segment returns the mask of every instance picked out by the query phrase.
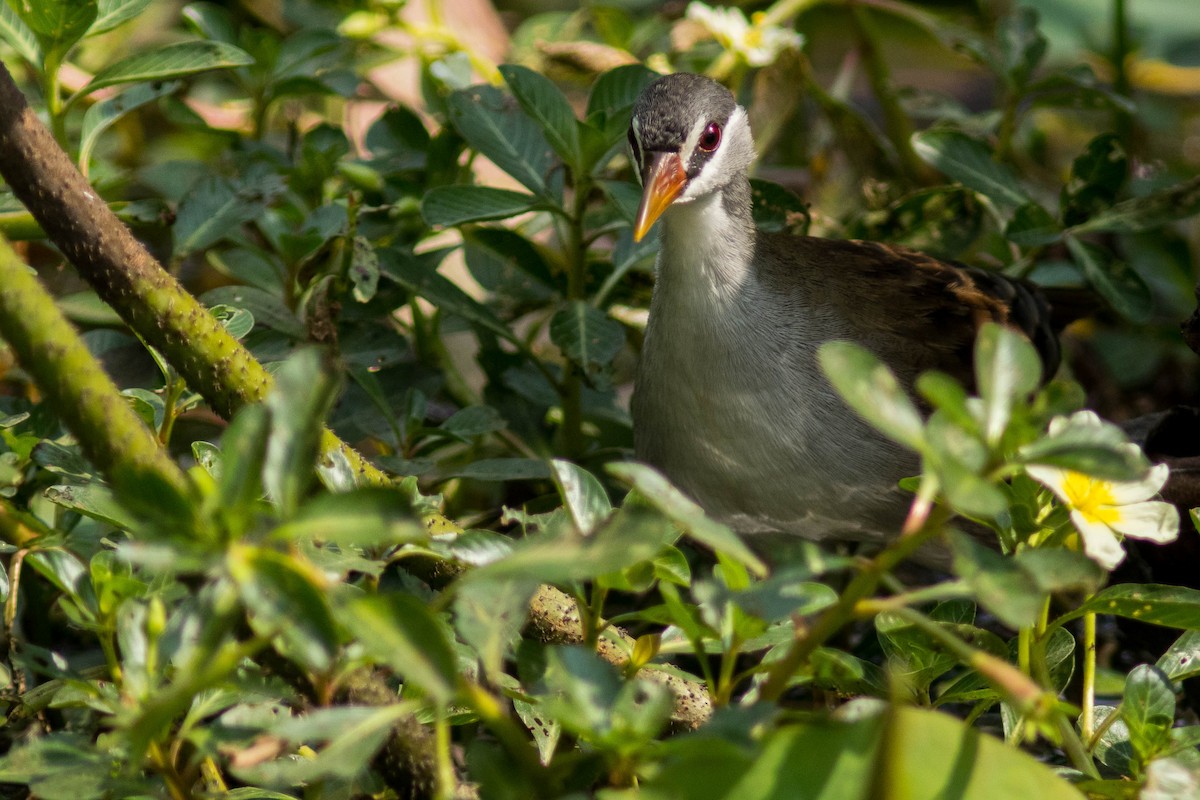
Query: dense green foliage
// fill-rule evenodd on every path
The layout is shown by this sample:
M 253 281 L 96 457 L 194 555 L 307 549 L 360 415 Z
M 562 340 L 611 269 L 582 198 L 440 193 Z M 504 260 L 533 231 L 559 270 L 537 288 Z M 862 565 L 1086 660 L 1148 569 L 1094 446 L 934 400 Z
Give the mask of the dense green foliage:
M 1087 287 L 1105 307 L 1078 330 L 1073 358 L 1101 410 L 1128 417 L 1163 373 L 1184 397 L 1197 381 L 1176 326 L 1191 309 L 1200 192 L 1194 131 L 1200 106 L 1176 99 L 1153 50 L 1200 43 L 1200 30 L 1131 26 L 1117 0 L 1104 56 L 1049 45 L 1034 10 L 997 4 L 777 2 L 729 34 L 701 12 L 671 20 L 645 2 L 512 16 L 509 63 L 496 66 L 431 3 L 421 24 L 399 2 L 190 3 L 181 10 L 143 0 L 10 0 L 0 3 L 0 56 L 98 192 L 275 377 L 271 396 L 223 422 L 204 410 L 204 394 L 81 283 L 53 272 L 60 258 L 14 195 L 0 192 L 0 230 L 42 274 L 147 427 L 188 471 L 185 503 L 164 503 L 161 483 L 120 484 L 84 441 L 112 436 L 54 407 L 61 397 L 15 363 L 27 337 L 13 335 L 0 400 L 0 595 L 5 601 L 0 776 L 7 793 L 70 800 L 133 796 L 340 797 L 352 796 L 617 797 L 1183 797 L 1200 791 L 1197 709 L 1179 701 L 1182 683 L 1200 673 L 1200 590 L 1118 582 L 1089 553 L 1110 530 L 1162 540 L 1169 525 L 1129 526 L 1165 478 L 1119 428 L 1080 412 L 1087 396 L 1068 368 L 1047 383 L 1030 343 L 1004 327 L 984 326 L 977 340 L 974 388 L 929 373 L 911 399 L 870 352 L 839 341 L 822 347 L 821 366 L 850 406 L 923 459 L 906 535 L 865 557 L 800 542 L 770 564 L 647 467 L 631 462 L 627 391 L 648 301 L 656 243 L 630 237 L 639 194 L 624 149 L 631 104 L 659 68 L 704 70 L 731 85 L 748 108 L 771 174 L 808 195 L 756 178 L 756 221 L 762 228 L 885 240 L 1054 285 Z M 893 69 L 906 52 L 935 62 L 994 101 L 980 111 L 933 91 L 899 90 Z M 1177 629 L 1158 650 L 1096 664 L 1097 614 Z M 390 105 L 362 131 L 350 123 L 383 94 L 383 69 L 416 68 L 421 96 Z M 397 480 L 366 486 L 321 443 L 323 421 Z M 952 574 L 914 578 L 908 559 L 923 546 L 949 553 Z M 1045 4 L 1048 25 L 1094 3 Z M 962 530 L 994 531 L 995 550 Z

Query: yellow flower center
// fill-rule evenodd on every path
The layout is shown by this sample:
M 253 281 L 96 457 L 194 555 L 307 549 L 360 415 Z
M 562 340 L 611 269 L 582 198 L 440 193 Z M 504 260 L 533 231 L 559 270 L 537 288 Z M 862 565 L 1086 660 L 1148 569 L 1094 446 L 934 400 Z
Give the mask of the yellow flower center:
M 1063 491 L 1071 508 L 1079 512 L 1090 521 L 1105 524 L 1110 524 L 1120 519 L 1120 510 L 1114 505 L 1115 501 L 1111 488 L 1111 482 L 1096 479 L 1074 471 L 1068 471 L 1063 483 Z

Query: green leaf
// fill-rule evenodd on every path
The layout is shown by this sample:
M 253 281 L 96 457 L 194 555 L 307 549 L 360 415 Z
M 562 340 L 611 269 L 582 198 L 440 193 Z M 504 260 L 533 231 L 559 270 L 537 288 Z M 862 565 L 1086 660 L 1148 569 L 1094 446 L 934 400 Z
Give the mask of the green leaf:
M 444 629 L 421 601 L 409 595 L 391 593 L 383 595 L 361 595 L 350 599 L 342 605 L 339 619 L 359 641 L 363 649 L 396 672 L 406 683 L 410 681 L 439 705 L 449 705 L 457 695 L 459 683 L 457 663 Z
M 468 572 L 461 580 L 468 582 L 513 580 L 560 584 L 593 579 L 601 575 L 617 572 L 654 559 L 678 536 L 666 519 L 649 509 L 626 507 L 618 510 L 588 536 L 579 535 L 573 526 L 560 525 L 549 531 L 527 536 L 515 544 L 510 555 Z
M 1008 425 L 1014 400 L 1021 399 L 1036 389 L 1041 379 L 1041 362 L 1034 347 L 1020 334 L 1008 328 L 989 322 L 982 325 L 977 337 L 974 356 L 977 387 L 984 404 L 984 434 L 988 442 L 994 444 L 999 441 Z
M 461 467 L 448 470 L 446 474 L 450 476 L 485 481 L 543 480 L 551 478 L 551 471 L 544 460 L 530 458 L 493 458 L 489 459 L 479 459 Z
M 639 63 L 619 66 L 600 75 L 593 84 L 589 95 L 585 117 L 588 123 L 600 129 L 611 141 L 623 136 L 629 125 L 632 107 L 644 88 L 661 75 Z
M 109 488 L 99 483 L 91 483 L 82 485 L 54 485 L 45 490 L 45 498 L 60 506 L 113 526 L 118 529 L 137 533 L 145 531 L 144 525 L 132 514 L 118 502 Z
M 236 339 L 243 339 L 253 329 L 255 322 L 253 315 L 246 309 L 220 304 L 209 307 L 209 311 L 226 330 L 232 336 Z
M 40 68 L 43 61 L 41 49 L 35 34 L 21 19 L 10 3 L 6 2 L 0 2 L 0 39 L 13 48 L 24 60 L 33 65 Z
M 951 537 L 954 557 L 954 572 L 967 582 L 981 605 L 993 613 L 1002 621 L 1013 628 L 1033 625 L 1039 617 L 1045 598 L 1033 578 L 1012 559 L 990 549 L 967 535 L 957 534 Z
M 1151 584 L 1121 584 L 1109 587 L 1066 614 L 1053 621 L 1053 625 L 1060 625 L 1089 613 L 1105 614 L 1123 617 L 1147 623 L 1190 630 L 1200 629 L 1200 590 L 1175 586 Z
M 1011 219 L 1005 227 L 1004 235 L 1008 240 L 1021 247 L 1029 248 L 1045 246 L 1059 241 L 1062 237 L 1062 228 L 1054 217 L 1039 204 L 1032 202 L 1021 205 L 1015 210 Z
M 751 184 L 753 219 L 758 230 L 773 232 L 784 231 L 802 221 L 806 227 L 809 220 L 808 208 L 802 199 L 792 191 L 777 183 L 752 177 Z
M 293 518 L 272 533 L 273 538 L 287 540 L 316 540 L 344 547 L 349 546 L 385 548 L 405 543 L 428 541 L 428 535 L 413 510 L 408 494 L 391 487 L 363 487 L 348 492 L 320 495 L 302 506 Z
M 641 497 L 681 527 L 690 538 L 716 551 L 727 555 L 745 566 L 759 576 L 765 575 L 768 571 L 765 563 L 747 547 L 744 543 L 729 527 L 707 517 L 702 508 L 685 496 L 654 469 L 645 465 L 633 463 L 611 463 L 605 468 L 611 475 L 635 488 Z
M 914 135 L 912 139 L 914 150 L 922 159 L 949 177 L 991 199 L 1001 206 L 1014 209 L 1032 202 L 1021 185 L 1018 177 L 1012 169 L 993 160 L 991 152 L 983 143 L 959 131 L 941 129 L 921 132 Z
M 578 531 L 585 536 L 590 534 L 612 514 L 612 506 L 602 485 L 593 475 L 575 464 L 560 459 L 556 459 L 551 462 L 551 470 L 565 507 Z
M 262 472 L 270 421 L 266 406 L 256 404 L 245 407 L 238 411 L 221 438 L 219 469 L 217 475 L 217 489 L 213 497 L 213 508 L 219 513 L 232 534 L 237 536 L 250 525 L 255 515 L 256 507 L 263 493 Z
M 234 233 L 240 225 L 260 217 L 271 200 L 284 190 L 283 182 L 257 182 L 238 185 L 223 177 L 209 174 L 201 178 L 180 200 L 174 224 L 175 247 L 174 252 L 177 258 L 207 247 Z
M 541 202 L 533 195 L 496 188 L 470 185 L 437 186 L 427 192 L 421 200 L 421 215 L 429 225 L 453 226 L 471 222 L 504 219 L 538 209 Z
M 97 18 L 88 31 L 88 35 L 92 36 L 112 30 L 140 15 L 152 0 L 99 0 Z
M 80 150 L 78 163 L 86 169 L 92 152 L 101 134 L 118 120 L 130 112 L 159 98 L 173 93 L 182 85 L 178 82 L 157 82 L 150 84 L 133 86 L 116 96 L 101 101 L 89 107 L 85 113 L 80 134 Z
M 1183 633 L 1159 659 L 1155 665 L 1172 680 L 1177 682 L 1200 675 L 1200 630 L 1191 630 Z
M 625 343 L 624 328 L 604 312 L 585 301 L 579 300 L 570 303 L 555 314 L 550 323 L 550 339 L 573 362 L 589 373 L 608 366 Z
M 554 164 L 553 154 L 544 136 L 536 123 L 518 109 L 512 99 L 505 96 L 500 90 L 490 86 L 477 86 L 450 94 L 448 100 L 449 116 L 455 127 L 470 145 L 523 185 L 540 196 L 549 196 L 549 176 Z
M 1200 175 L 1178 185 L 1145 196 L 1124 201 L 1069 229 L 1068 233 L 1077 234 L 1088 232 L 1128 233 L 1145 231 L 1160 227 L 1170 222 L 1192 216 L 1200 211 Z
M 1129 738 L 1135 753 L 1141 763 L 1145 764 L 1170 745 L 1175 713 L 1175 691 L 1169 678 L 1159 668 L 1143 664 L 1133 669 L 1126 678 L 1124 695 L 1121 707 L 1122 716 L 1129 730 Z
M 15 747 L 0 760 L 0 782 L 22 784 L 28 787 L 32 795 L 45 800 L 99 800 L 118 791 L 115 785 L 113 759 L 80 734 L 54 732 Z
M 58 62 L 83 37 L 96 19 L 98 11 L 96 0 L 8 0 L 8 5 L 13 9 L 24 24 L 38 37 L 42 49 L 48 57 L 53 52 Z
M 189 41 L 164 46 L 136 53 L 112 64 L 98 72 L 93 79 L 72 98 L 89 94 L 106 87 L 120 84 L 167 80 L 210 70 L 244 66 L 254 63 L 254 59 L 246 52 L 232 45 L 210 41 Z
M 436 271 L 436 263 L 431 257 L 415 257 L 395 247 L 381 253 L 381 271 L 383 275 L 426 299 L 444 311 L 458 316 L 514 344 L 520 342 L 515 334 L 487 307 L 472 298 L 456 285 Z
M 1153 301 L 1149 289 L 1139 274 L 1125 262 L 1117 259 L 1104 249 L 1071 236 L 1066 239 L 1066 243 L 1076 263 L 1080 265 L 1087 280 L 1113 309 L 1133 322 L 1145 322 L 1153 311 Z
M 246 609 L 248 622 L 258 635 L 278 639 L 281 652 L 312 671 L 323 672 L 334 666 L 339 650 L 339 636 L 332 612 L 325 599 L 327 584 L 315 568 L 287 554 L 263 548 L 238 547 L 229 552 L 228 571 L 237 584 L 240 598 Z
M 1027 464 L 1042 464 L 1071 470 L 1104 479 L 1122 481 L 1136 480 L 1144 475 L 1149 466 L 1148 461 L 1138 448 L 1129 445 L 1122 430 L 1109 423 L 1100 424 L 1068 423 L 1055 432 L 1020 448 L 1016 454 L 1020 461 Z
M 946 714 L 913 707 L 897 706 L 885 713 L 864 712 L 851 721 L 821 719 L 772 729 L 755 746 L 703 733 L 666 742 L 663 761 L 654 776 L 641 783 L 641 791 L 674 800 L 787 800 L 800 797 L 815 800 L 867 797 L 896 798 L 953 798 L 957 800 L 995 800 L 999 798 L 1037 798 L 1041 800 L 1080 800 L 1080 793 L 1051 769 L 1029 755 Z
M 871 424 L 890 438 L 919 452 L 926 449 L 922 419 L 915 406 L 901 388 L 895 376 L 878 358 L 861 346 L 847 341 L 829 341 L 819 348 L 819 362 L 825 374 L 847 404 Z
M 567 99 L 554 83 L 542 75 L 526 67 L 513 64 L 500 65 L 499 70 L 523 110 L 537 123 L 549 143 L 568 166 L 576 172 L 580 169 L 580 146 L 578 124 L 573 110 Z
M 1128 774 L 1131 770 L 1131 764 L 1134 754 L 1127 725 L 1119 715 L 1116 721 L 1106 725 L 1108 718 L 1118 713 L 1117 709 L 1110 706 L 1096 706 L 1094 710 L 1096 729 L 1103 731 L 1094 750 L 1096 757 L 1106 766 L 1120 774 Z
M 200 299 L 212 309 L 223 306 L 240 309 L 250 314 L 255 323 L 259 323 L 295 340 L 307 339 L 307 332 L 303 323 L 284 303 L 277 291 L 270 291 L 252 286 L 223 286 L 206 292 Z
M 292 515 L 313 478 L 324 421 L 337 395 L 339 383 L 326 363 L 324 354 L 315 347 L 307 347 L 294 352 L 275 373 L 275 385 L 264 402 L 271 414 L 271 427 L 263 467 L 263 485 L 285 518 Z

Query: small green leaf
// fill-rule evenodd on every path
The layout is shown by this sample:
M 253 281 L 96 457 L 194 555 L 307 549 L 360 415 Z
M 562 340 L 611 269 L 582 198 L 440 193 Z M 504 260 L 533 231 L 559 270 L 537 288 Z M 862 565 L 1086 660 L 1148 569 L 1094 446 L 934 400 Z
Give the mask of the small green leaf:
M 449 470 L 446 474 L 450 476 L 485 481 L 545 480 L 551 478 L 551 472 L 545 461 L 540 459 L 522 458 L 493 458 L 476 460 L 462 467 Z
M 558 459 L 551 461 L 551 468 L 555 482 L 568 512 L 577 529 L 585 536 L 590 534 L 612 514 L 612 506 L 602 485 L 592 474 L 572 463 Z
M 603 130 L 612 138 L 623 135 L 628 127 L 631 109 L 639 95 L 649 83 L 661 76 L 639 63 L 619 66 L 600 75 L 593 84 L 589 95 L 585 117 L 587 122 Z
M 954 571 L 971 586 L 975 596 L 983 607 L 995 614 L 1004 623 L 1014 628 L 1033 625 L 1037 620 L 1045 601 L 1045 594 L 1041 592 L 1033 578 L 1012 559 L 990 549 L 964 534 L 955 534 L 951 539 L 954 556 Z
M 0 41 L 4 41 L 18 53 L 24 60 L 33 65 L 40 66 L 44 59 L 35 33 L 24 23 L 10 4 L 6 2 L 0 2 Z
M 439 426 L 439 430 L 444 431 L 464 441 L 504 429 L 507 425 L 499 411 L 488 405 L 475 405 L 460 409 Z
M 145 529 L 135 516 L 118 503 L 109 488 L 99 483 L 91 483 L 82 485 L 54 485 L 45 490 L 46 498 L 57 505 L 77 512 L 87 517 L 106 523 L 118 529 L 138 533 Z
M 471 222 L 504 219 L 538 209 L 540 201 L 533 195 L 490 187 L 467 185 L 437 186 L 427 192 L 421 200 L 421 214 L 429 225 L 453 226 Z
M 579 300 L 572 302 L 557 312 L 550 322 L 550 339 L 573 362 L 589 373 L 609 365 L 625 343 L 624 328 L 604 312 L 585 301 Z
M 1055 432 L 1022 447 L 1017 452 L 1017 457 L 1025 464 L 1041 464 L 1071 470 L 1099 478 L 1121 481 L 1136 480 L 1144 475 L 1149 465 L 1141 451 L 1128 443 L 1122 430 L 1109 423 L 1100 424 L 1068 423 Z
M 1011 168 L 993 160 L 991 152 L 984 144 L 962 132 L 945 129 L 938 129 L 916 133 L 912 139 L 914 149 L 918 156 L 947 176 L 980 193 L 1002 206 L 1015 209 L 1031 202 L 1018 177 Z
M 526 187 L 539 196 L 549 196 L 549 175 L 554 165 L 553 153 L 537 124 L 516 107 L 516 103 L 497 88 L 489 86 L 475 86 L 451 94 L 447 101 L 451 122 L 469 144 Z
M 1189 630 L 1182 634 L 1159 659 L 1156 664 L 1172 681 L 1178 682 L 1200 674 L 1200 630 Z
M 96 19 L 98 11 L 96 0 L 8 0 L 8 4 L 26 26 L 38 37 L 42 49 L 47 55 L 54 53 L 59 63 L 66 54 L 86 33 Z
M 178 82 L 156 82 L 130 87 L 119 95 L 101 101 L 89 107 L 84 116 L 80 137 L 79 163 L 86 168 L 100 135 L 118 120 L 130 112 L 159 98 L 173 93 L 182 85 Z
M 312 346 L 294 352 L 275 373 L 275 384 L 265 403 L 271 414 L 271 431 L 268 439 L 263 468 L 263 483 L 269 495 L 279 507 L 285 518 L 292 515 L 313 478 L 324 421 L 336 397 L 339 384 L 329 368 L 321 351 Z
M 230 335 L 239 340 L 245 337 L 253 329 L 255 322 L 253 315 L 246 309 L 220 304 L 209 308 L 210 313 L 217 319 Z
M 410 681 L 439 705 L 449 705 L 457 695 L 459 680 L 456 660 L 444 628 L 421 601 L 410 595 L 391 593 L 383 595 L 362 595 L 351 598 L 342 605 L 339 619 L 359 641 L 364 650 L 396 672 L 406 683 Z
M 1160 227 L 1170 222 L 1192 216 L 1200 211 L 1200 177 L 1195 177 L 1183 183 L 1145 196 L 1124 201 L 1071 228 L 1068 232 L 1074 234 L 1089 232 L 1129 233 L 1145 231 Z
M 522 108 L 540 127 L 547 140 L 563 161 L 576 171 L 580 170 L 580 146 L 577 120 L 568 100 L 552 81 L 529 68 L 513 64 L 500 65 L 499 70 Z
M 479 326 L 508 341 L 515 343 L 520 342 L 516 336 L 491 310 L 468 295 L 455 284 L 436 271 L 436 255 L 413 256 L 395 247 L 381 252 L 381 274 L 430 301 L 445 312 L 457 315 L 471 323 Z
M 314 568 L 289 555 L 268 549 L 239 547 L 229 552 L 228 569 L 236 584 L 250 625 L 258 635 L 279 639 L 280 650 L 310 670 L 324 672 L 333 666 L 339 650 L 339 636 L 332 612 L 325 599 L 326 583 Z
M 977 337 L 974 356 L 976 380 L 979 392 L 984 402 L 984 432 L 986 440 L 993 444 L 998 443 L 1009 423 L 1013 402 L 1031 393 L 1039 385 L 1042 369 L 1041 362 L 1034 347 L 1020 333 L 991 322 L 982 325 Z
M 1060 625 L 1089 613 L 1104 614 L 1123 617 L 1146 623 L 1190 630 L 1200 629 L 1200 590 L 1176 586 L 1149 584 L 1119 584 L 1105 589 L 1066 614 L 1053 621 L 1053 625 Z
M 74 96 L 82 96 L 112 85 L 166 80 L 211 70 L 245 66 L 255 62 L 248 53 L 230 44 L 210 41 L 187 41 L 147 50 L 131 55 L 104 68 L 82 89 Z
M 175 246 L 174 251 L 177 258 L 205 248 L 234 233 L 240 225 L 260 217 L 269 202 L 285 190 L 282 181 L 260 181 L 244 184 L 236 184 L 225 178 L 210 174 L 203 177 L 180 199 L 174 225 Z
M 1069 250 L 1090 284 L 1113 309 L 1133 322 L 1145 322 L 1153 311 L 1153 300 L 1149 289 L 1139 274 L 1126 263 L 1113 257 L 1111 253 L 1097 246 L 1070 236 L 1065 240 Z
M 901 388 L 894 374 L 870 352 L 858 345 L 847 341 L 832 341 L 821 345 L 819 352 L 819 362 L 826 376 L 850 407 L 887 436 L 904 445 L 919 452 L 926 449 L 922 419 L 915 406 Z
M 1175 691 L 1169 679 L 1159 668 L 1143 664 L 1132 670 L 1126 678 L 1124 695 L 1121 707 L 1122 716 L 1129 730 L 1129 740 L 1140 763 L 1145 764 L 1170 745 L 1175 713 Z
M 610 474 L 635 488 L 641 497 L 683 528 L 689 537 L 718 552 L 727 554 L 761 577 L 768 572 L 766 565 L 729 527 L 707 517 L 702 509 L 669 483 L 660 473 L 645 465 L 633 463 L 611 463 L 606 468 Z
M 407 494 L 390 487 L 363 487 L 348 492 L 320 495 L 302 506 L 294 517 L 272 533 L 272 538 L 297 541 L 312 540 L 344 546 L 383 548 L 411 542 L 425 542 L 429 537 L 413 510 L 411 501 Z
M 153 0 L 99 0 L 97 18 L 88 31 L 88 36 L 94 36 L 114 29 L 138 16 Z
M 1004 231 L 1005 238 L 1021 247 L 1028 248 L 1045 246 L 1059 241 L 1062 237 L 1062 228 L 1054 217 L 1039 204 L 1031 202 L 1022 205 L 1015 210 Z

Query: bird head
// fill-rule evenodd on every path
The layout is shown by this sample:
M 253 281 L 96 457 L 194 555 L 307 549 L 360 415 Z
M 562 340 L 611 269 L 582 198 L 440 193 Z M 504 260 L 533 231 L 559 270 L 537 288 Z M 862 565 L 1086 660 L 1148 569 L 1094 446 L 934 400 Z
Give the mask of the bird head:
M 738 104 L 729 90 L 709 78 L 689 73 L 677 73 L 659 78 L 647 86 L 635 103 L 628 136 L 631 154 L 644 188 L 634 227 L 634 239 L 640 242 L 654 223 L 672 204 L 689 202 L 722 189 L 736 179 L 743 179 L 755 156 L 754 145 L 745 109 Z

